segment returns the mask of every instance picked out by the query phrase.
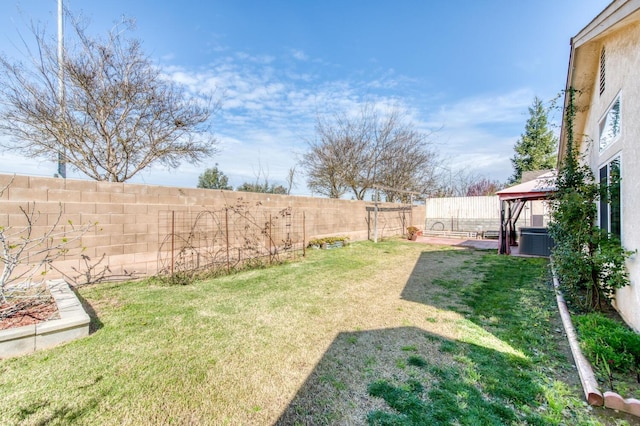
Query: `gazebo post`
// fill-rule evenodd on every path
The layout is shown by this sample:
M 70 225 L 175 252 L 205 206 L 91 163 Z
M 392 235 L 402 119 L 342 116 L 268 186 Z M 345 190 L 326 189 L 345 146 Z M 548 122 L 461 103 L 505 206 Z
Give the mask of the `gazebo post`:
M 507 226 L 507 218 L 505 213 L 507 202 L 506 200 L 500 200 L 500 221 L 499 244 L 499 254 L 510 254 L 510 248 L 508 243 Z

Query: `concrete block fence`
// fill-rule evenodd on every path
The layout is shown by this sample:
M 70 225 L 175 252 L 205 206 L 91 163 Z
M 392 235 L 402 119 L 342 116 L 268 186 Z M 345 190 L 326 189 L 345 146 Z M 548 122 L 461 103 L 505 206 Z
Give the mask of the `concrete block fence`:
M 89 264 L 102 260 L 95 270 L 108 267 L 112 276 L 116 277 L 135 272 L 136 276 L 156 275 L 159 267 L 160 242 L 166 238 L 161 221 L 170 211 L 192 213 L 220 209 L 237 204 L 239 199 L 248 205 L 257 206 L 265 212 L 276 212 L 289 207 L 295 216 L 304 216 L 303 240 L 334 235 L 346 235 L 353 241 L 373 238 L 374 207 L 372 202 L 214 190 L 53 178 L 0 174 L 0 188 L 7 187 L 0 197 L 0 226 L 18 229 L 27 223 L 20 209 L 37 212 L 38 219 L 33 228 L 33 235 L 40 235 L 57 220 L 60 210 L 63 214 L 58 226 L 72 233 L 72 226 L 94 223 L 97 225 L 74 243 L 69 253 L 55 262 L 55 267 L 47 272 L 47 279 L 64 277 L 68 279 L 84 272 Z M 380 203 L 378 207 L 378 238 L 403 234 L 408 225 L 420 226 L 425 223 L 425 206 L 402 208 L 399 204 Z

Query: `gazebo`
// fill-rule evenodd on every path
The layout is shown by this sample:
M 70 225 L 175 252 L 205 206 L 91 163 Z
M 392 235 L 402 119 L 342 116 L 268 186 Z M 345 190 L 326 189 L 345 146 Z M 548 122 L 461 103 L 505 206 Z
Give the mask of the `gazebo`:
M 542 200 L 549 199 L 551 195 L 555 190 L 556 171 L 545 171 L 539 174 L 534 178 L 517 185 L 509 187 L 497 192 L 500 203 L 500 230 L 498 239 L 499 243 L 499 254 L 511 254 L 511 246 L 516 245 L 516 233 L 515 224 L 519 217 L 521 212 L 527 201 Z

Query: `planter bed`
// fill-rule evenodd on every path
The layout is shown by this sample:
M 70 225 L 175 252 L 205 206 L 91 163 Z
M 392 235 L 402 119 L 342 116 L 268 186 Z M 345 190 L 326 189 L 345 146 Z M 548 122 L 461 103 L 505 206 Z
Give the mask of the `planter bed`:
M 57 306 L 60 318 L 39 323 L 0 331 L 0 358 L 22 355 L 41 349 L 52 347 L 62 343 L 68 342 L 88 335 L 90 318 L 84 310 L 80 302 L 64 280 L 53 280 L 46 283 Z

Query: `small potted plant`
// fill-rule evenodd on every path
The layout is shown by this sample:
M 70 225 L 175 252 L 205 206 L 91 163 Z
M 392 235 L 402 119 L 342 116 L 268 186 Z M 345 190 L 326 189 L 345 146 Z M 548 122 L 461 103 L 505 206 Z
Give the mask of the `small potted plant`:
M 416 227 L 414 226 L 409 226 L 408 228 L 407 226 L 407 231 L 408 239 L 412 241 L 416 241 L 417 237 L 421 235 L 422 235 L 422 231 Z

